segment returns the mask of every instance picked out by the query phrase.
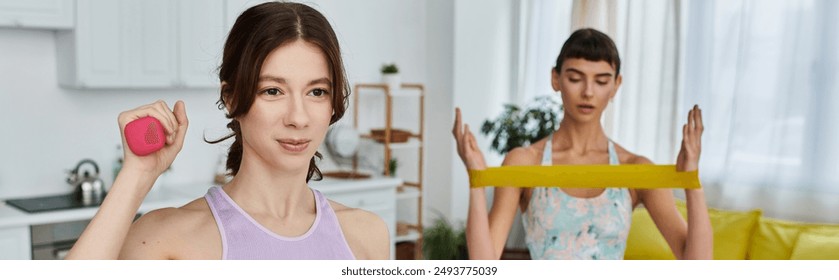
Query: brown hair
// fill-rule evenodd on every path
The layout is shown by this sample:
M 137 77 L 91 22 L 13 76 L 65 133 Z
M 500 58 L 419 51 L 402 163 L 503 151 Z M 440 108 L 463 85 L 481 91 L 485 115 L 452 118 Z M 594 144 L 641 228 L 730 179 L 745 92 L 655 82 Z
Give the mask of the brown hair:
M 242 160 L 243 148 L 241 128 L 239 122 L 234 118 L 247 114 L 255 99 L 260 71 L 263 63 L 270 52 L 283 45 L 300 39 L 318 46 L 326 56 L 332 79 L 332 105 L 333 111 L 330 124 L 334 123 L 340 119 L 346 110 L 350 90 L 344 69 L 337 38 L 327 19 L 318 11 L 308 6 L 297 3 L 269 2 L 249 8 L 238 17 L 229 34 L 223 50 L 222 64 L 219 68 L 219 78 L 222 83 L 218 104 L 220 109 L 230 106 L 226 117 L 232 120 L 226 125 L 233 132 L 221 139 L 206 142 L 215 144 L 235 136 L 235 141 L 229 148 L 226 167 L 230 175 L 236 176 Z M 306 181 L 322 179 L 322 174 L 316 165 L 315 158 L 323 158 L 317 151 L 310 162 Z
M 616 72 L 615 79 L 619 75 L 621 63 L 617 48 L 612 39 L 605 34 L 597 30 L 590 28 L 584 28 L 573 32 L 565 42 L 556 60 L 555 70 L 560 74 L 563 62 L 567 59 L 572 58 L 580 58 L 591 61 L 605 61 L 613 66 Z

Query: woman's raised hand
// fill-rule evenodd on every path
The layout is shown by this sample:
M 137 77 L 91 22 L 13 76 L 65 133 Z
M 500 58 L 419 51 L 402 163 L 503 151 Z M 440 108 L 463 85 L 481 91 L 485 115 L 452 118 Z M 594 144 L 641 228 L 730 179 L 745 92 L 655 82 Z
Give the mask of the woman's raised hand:
M 477 144 L 475 137 L 471 132 L 468 125 L 463 125 L 461 121 L 461 113 L 459 108 L 456 108 L 454 126 L 452 132 L 457 144 L 457 151 L 467 170 L 482 170 L 486 168 L 486 164 L 482 153 Z
M 676 163 L 677 171 L 692 171 L 697 170 L 701 151 L 701 136 L 704 130 L 701 113 L 701 108 L 700 110 L 697 104 L 688 113 L 687 123 L 683 127 L 683 138 Z
M 184 140 L 188 126 L 188 121 L 183 101 L 177 101 L 172 111 L 164 101 L 160 100 L 150 104 L 144 105 L 134 109 L 120 113 L 118 120 L 120 131 L 124 149 L 124 161 L 122 170 L 133 170 L 152 175 L 158 176 L 168 169 L 183 146 Z M 127 124 L 132 121 L 146 116 L 150 116 L 155 118 L 160 121 L 165 130 L 166 142 L 163 148 L 155 152 L 145 156 L 138 156 L 128 149 L 124 131 Z

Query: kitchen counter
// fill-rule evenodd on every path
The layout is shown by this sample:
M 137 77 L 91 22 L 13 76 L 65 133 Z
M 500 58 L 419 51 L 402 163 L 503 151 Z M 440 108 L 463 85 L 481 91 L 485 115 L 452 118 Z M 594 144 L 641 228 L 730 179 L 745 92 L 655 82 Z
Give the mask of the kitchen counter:
M 12 206 L 3 203 L 0 207 L 0 228 L 22 226 L 81 220 L 90 219 L 95 215 L 99 208 L 97 207 L 92 207 L 64 210 L 49 211 L 36 213 L 28 213 Z M 196 198 L 188 195 L 184 193 L 164 188 L 164 189 L 153 191 L 147 196 L 141 205 L 139 212 L 144 213 L 155 209 L 169 207 L 178 207 L 183 205 Z
M 66 210 L 60 210 L 35 213 L 28 213 L 4 203 L 0 205 L 0 228 L 22 226 L 89 219 L 97 213 L 99 207 L 94 207 Z M 195 184 L 183 186 L 169 186 L 150 192 L 143 202 L 139 210 L 140 213 L 145 213 L 155 209 L 170 207 L 179 207 L 191 201 L 204 195 L 211 184 Z M 345 180 L 326 178 L 321 181 L 314 181 L 310 183 L 311 187 L 320 191 L 330 198 L 334 195 L 365 190 L 396 187 L 402 183 L 402 179 L 389 177 L 375 177 L 370 179 L 356 180 Z

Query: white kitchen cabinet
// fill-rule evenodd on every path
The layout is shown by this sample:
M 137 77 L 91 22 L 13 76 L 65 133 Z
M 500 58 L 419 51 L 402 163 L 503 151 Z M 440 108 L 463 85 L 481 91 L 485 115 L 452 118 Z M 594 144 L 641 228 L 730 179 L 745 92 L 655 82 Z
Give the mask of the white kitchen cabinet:
M 49 29 L 70 29 L 74 27 L 74 0 L 29 0 L 25 1 L 15 0 L 0 0 L 0 27 L 38 28 Z
M 77 27 L 71 31 L 62 31 L 57 34 L 58 78 L 60 85 L 75 88 L 139 88 L 170 87 L 176 84 L 176 54 L 175 9 L 176 3 L 163 0 L 137 1 L 119 0 L 77 0 Z
M 0 228 L 0 249 L 0 260 L 27 260 L 31 259 L 31 244 L 29 226 L 20 226 L 18 227 Z
M 56 34 L 58 83 L 63 86 L 84 88 L 85 87 L 100 87 L 117 86 L 125 82 L 129 77 L 127 71 L 127 54 L 128 48 L 123 29 L 124 20 L 121 16 L 125 11 L 125 1 L 96 1 L 78 0 L 77 25 L 75 30 L 61 31 Z
M 201 87 L 217 88 L 220 84 L 216 70 L 221 65 L 222 52 L 228 29 L 224 21 L 225 13 L 224 1 L 218 0 L 213 1 L 199 0 L 184 0 L 178 1 L 179 7 L 179 31 L 180 81 L 184 87 L 196 88 Z
M 170 87 L 179 85 L 177 74 L 177 12 L 177 2 L 166 0 L 146 0 L 142 1 L 129 1 L 126 5 L 129 9 L 125 15 L 129 20 L 126 24 L 127 30 L 131 35 L 126 36 L 128 43 L 128 72 L 130 76 L 129 87 Z
M 58 79 L 60 85 L 72 88 L 170 88 L 193 87 L 216 87 L 220 83 L 214 78 L 214 70 L 219 64 L 225 35 L 223 1 L 179 1 L 157 0 L 138 1 L 122 0 L 77 0 L 77 24 L 75 30 L 58 32 L 57 37 L 58 59 Z
M 395 188 L 380 188 L 382 189 L 361 190 L 353 192 L 335 193 L 325 193 L 329 198 L 348 207 L 363 209 L 374 213 L 378 215 L 384 220 L 388 227 L 390 233 L 395 233 L 396 217 L 395 218 L 396 204 L 396 195 Z

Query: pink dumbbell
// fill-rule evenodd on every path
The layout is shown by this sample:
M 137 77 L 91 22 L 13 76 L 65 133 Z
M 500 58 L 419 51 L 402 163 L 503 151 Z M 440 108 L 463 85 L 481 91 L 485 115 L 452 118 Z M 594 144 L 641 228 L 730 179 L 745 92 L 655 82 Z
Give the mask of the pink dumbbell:
M 130 122 L 125 127 L 125 134 L 127 145 L 133 153 L 139 156 L 144 156 L 155 152 L 161 149 L 165 144 L 165 130 L 159 120 L 151 116 L 147 116 Z

